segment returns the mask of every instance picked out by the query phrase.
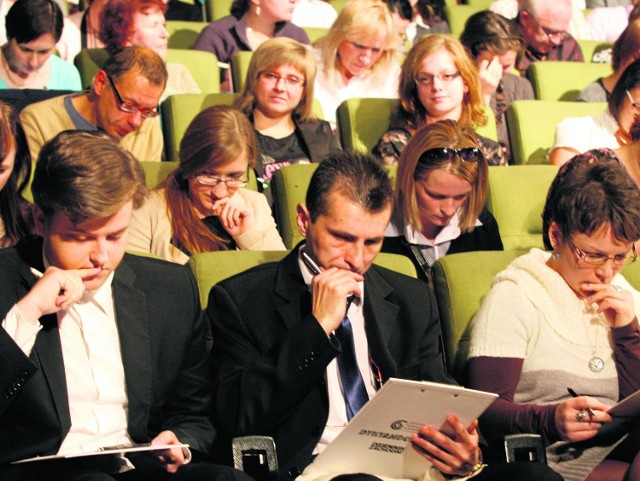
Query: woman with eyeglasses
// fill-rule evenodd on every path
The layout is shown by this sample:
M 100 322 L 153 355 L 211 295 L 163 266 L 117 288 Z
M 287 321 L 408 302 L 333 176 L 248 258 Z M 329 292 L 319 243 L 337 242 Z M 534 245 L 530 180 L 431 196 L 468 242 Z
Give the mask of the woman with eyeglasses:
M 244 114 L 233 107 L 220 105 L 203 110 L 191 122 L 180 144 L 180 165 L 152 193 L 144 205 L 133 213 L 129 229 L 128 246 L 130 250 L 150 253 L 170 261 L 183 264 L 194 254 L 211 251 L 237 249 L 250 250 L 285 250 L 284 245 L 279 235 L 267 201 L 262 194 L 246 189 L 248 169 L 255 165 L 256 143 L 252 127 Z
M 640 60 L 636 60 L 627 67 L 616 84 L 608 100 L 608 108 L 604 112 L 591 116 L 566 118 L 559 123 L 556 128 L 554 144 L 550 152 L 550 160 L 552 164 L 561 165 L 576 155 L 592 149 L 601 148 L 616 149 L 632 142 L 630 134 L 631 128 L 640 111 Z
M 458 39 L 448 35 L 430 35 L 422 39 L 413 46 L 403 64 L 400 79 L 398 108 L 391 122 L 390 129 L 380 139 L 372 152 L 388 165 L 397 163 L 402 151 L 413 134 L 422 126 L 446 119 L 457 121 L 462 125 L 474 129 L 487 123 L 482 90 L 476 66 Z M 505 148 L 493 140 L 477 135 L 477 143 L 489 165 L 503 165 L 509 163 Z
M 246 114 L 252 123 L 256 133 L 258 150 L 255 168 L 261 190 L 272 204 L 272 196 L 270 186 L 271 179 L 275 171 L 286 165 L 316 162 L 321 162 L 331 151 L 341 148 L 328 122 L 316 119 L 313 111 L 314 83 L 316 72 L 316 65 L 311 51 L 304 45 L 292 39 L 282 37 L 267 40 L 252 55 L 245 84 L 235 105 Z
M 79 72 L 76 67 L 55 55 L 56 44 L 60 39 L 63 29 L 63 15 L 57 4 L 52 0 L 17 0 L 10 8 L 5 19 L 6 25 L 7 42 L 0 49 L 0 89 L 37 89 L 60 90 L 82 90 Z
M 499 397 L 480 418 L 485 439 L 496 447 L 501 445 L 503 435 L 535 432 L 543 436 L 548 464 L 568 481 L 640 480 L 639 433 L 637 418 L 625 426 L 615 425 L 608 409 L 640 388 L 640 294 L 620 273 L 624 266 L 635 261 L 636 253 L 634 246 L 640 238 L 640 190 L 618 162 L 605 158 L 591 159 L 575 159 L 561 167 L 549 190 L 543 213 L 543 233 L 545 248 L 552 252 L 535 249 L 518 258 L 496 277 L 471 325 L 468 358 L 468 387 L 498 393 Z
M 422 127 L 411 138 L 402 153 L 398 165 L 395 193 L 395 212 L 385 234 L 382 251 L 407 255 L 415 265 L 420 278 L 428 281 L 431 266 L 445 254 L 478 250 L 502 250 L 503 246 L 496 221 L 490 213 L 484 209 L 487 191 L 488 164 L 477 144 L 474 132 L 452 120 L 443 120 Z
M 396 32 L 392 16 L 386 4 L 379 0 L 349 0 L 342 9 L 327 35 L 315 43 L 318 72 L 315 83 L 315 97 L 322 107 L 324 118 L 336 126 L 336 109 L 345 100 L 358 97 L 377 98 L 397 98 L 397 88 L 400 69 L 396 55 L 403 50 L 400 37 Z
M 535 99 L 530 81 L 523 77 L 511 73 L 515 68 L 524 52 L 524 39 L 519 25 L 515 22 L 489 10 L 485 10 L 472 15 L 467 21 L 463 32 L 460 37 L 461 41 L 476 62 L 482 87 L 485 104 L 491 107 L 495 118 L 499 143 L 505 146 L 510 156 L 510 149 L 505 116 L 506 109 L 515 100 Z

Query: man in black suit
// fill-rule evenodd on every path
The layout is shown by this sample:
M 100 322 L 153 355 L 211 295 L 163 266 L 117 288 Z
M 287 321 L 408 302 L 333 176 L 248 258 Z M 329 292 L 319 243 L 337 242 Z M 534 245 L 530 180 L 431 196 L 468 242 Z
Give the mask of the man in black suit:
M 133 481 L 162 480 L 249 480 L 242 472 L 201 461 L 209 451 L 215 434 L 210 419 L 209 355 L 206 343 L 208 329 L 201 316 L 197 288 L 189 269 L 162 261 L 125 254 L 126 234 L 132 209 L 141 205 L 146 193 L 144 174 L 138 161 L 105 134 L 66 131 L 57 136 L 43 148 L 37 164 L 33 186 L 35 223 L 43 238 L 24 239 L 16 248 L 0 250 L 0 390 L 0 478 L 4 481 L 81 480 L 86 481 L 124 479 Z M 15 464 L 11 462 L 38 456 L 94 451 L 102 447 L 134 443 L 165 445 L 188 444 L 190 448 L 171 447 L 124 457 L 105 456 Z
M 340 339 L 345 316 L 350 320 L 360 378 L 368 398 L 389 377 L 454 383 L 445 373 L 441 349 L 440 329 L 435 307 L 424 283 L 372 264 L 381 247 L 392 209 L 391 183 L 385 171 L 372 157 L 348 152 L 334 152 L 319 165 L 311 180 L 304 205 L 298 206 L 298 226 L 307 240 L 280 262 L 261 266 L 222 282 L 211 290 L 207 313 L 212 323 L 214 342 L 214 407 L 217 423 L 230 436 L 262 434 L 275 437 L 282 479 L 293 479 L 312 461 L 313 456 L 333 440 L 348 421 L 353 400 L 342 393 L 350 390 L 339 359 L 348 349 Z M 496 468 L 483 468 L 475 422 L 466 427 L 453 415 L 448 421 L 455 435 L 451 437 L 427 425 L 410 439 L 415 448 L 444 474 L 461 477 L 473 472 L 480 479 L 496 479 Z M 503 479 L 546 479 L 547 467 L 538 463 L 527 463 L 524 469 L 507 468 L 511 476 Z M 302 258 L 307 253 L 320 272 Z M 535 475 L 528 478 L 526 473 L 530 466 Z

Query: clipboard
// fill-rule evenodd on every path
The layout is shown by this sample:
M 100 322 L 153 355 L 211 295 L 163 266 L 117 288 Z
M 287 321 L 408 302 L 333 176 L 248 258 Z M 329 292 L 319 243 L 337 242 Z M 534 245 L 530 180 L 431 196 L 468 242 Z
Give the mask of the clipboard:
M 390 378 L 372 399 L 364 406 L 344 429 L 306 469 L 304 474 L 332 474 L 363 473 L 394 478 L 417 479 L 432 465 L 411 448 L 409 439 L 423 424 L 444 427 L 447 416 L 454 414 L 466 425 L 470 424 L 497 398 L 497 394 L 467 389 L 462 387 L 424 381 L 414 381 Z
M 122 456 L 128 453 L 150 451 L 159 451 L 176 448 L 188 448 L 189 444 L 179 444 L 163 445 L 140 444 L 126 445 L 101 448 L 95 451 L 83 452 L 77 452 L 58 455 L 52 455 L 38 456 L 13 462 L 9 464 L 19 464 L 44 461 L 64 459 L 69 459 L 94 456 L 111 455 L 118 455 Z

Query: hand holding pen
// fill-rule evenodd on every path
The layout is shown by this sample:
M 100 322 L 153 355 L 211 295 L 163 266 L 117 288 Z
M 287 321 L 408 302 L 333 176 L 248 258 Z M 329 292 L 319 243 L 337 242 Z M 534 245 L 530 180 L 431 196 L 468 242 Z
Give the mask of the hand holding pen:
M 608 407 L 599 401 L 589 396 L 580 396 L 572 388 L 566 388 L 572 397 L 564 401 L 557 406 L 555 414 L 555 420 L 558 431 L 562 439 L 572 441 L 581 441 L 589 439 L 596 435 L 601 425 L 612 420 L 611 416 L 607 413 Z
M 301 254 L 303 261 L 309 270 L 314 276 L 312 283 L 312 313 L 328 336 L 339 327 L 344 318 L 347 306 L 347 299 L 351 296 L 361 297 L 360 287 L 357 283 L 363 280 L 363 276 L 346 269 L 341 269 L 337 267 L 330 267 L 322 270 L 304 250 Z

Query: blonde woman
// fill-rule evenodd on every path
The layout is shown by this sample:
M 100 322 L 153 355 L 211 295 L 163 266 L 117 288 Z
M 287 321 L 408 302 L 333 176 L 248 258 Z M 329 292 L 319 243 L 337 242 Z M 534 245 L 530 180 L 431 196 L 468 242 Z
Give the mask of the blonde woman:
M 350 0 L 341 11 L 328 34 L 317 42 L 316 57 L 318 61 L 318 73 L 315 84 L 315 97 L 322 106 L 324 118 L 334 125 L 336 120 L 336 108 L 345 100 L 357 97 L 396 98 L 398 94 L 397 89 L 400 68 L 395 54 L 402 50 L 401 41 L 395 29 L 392 17 L 386 4 L 379 0 Z
M 332 151 L 340 148 L 337 139 L 328 122 L 316 119 L 313 112 L 314 84 L 316 73 L 316 64 L 312 53 L 307 47 L 292 39 L 283 37 L 268 40 L 257 49 L 252 57 L 244 87 L 236 103 L 237 107 L 247 115 L 253 124 L 257 136 L 258 152 L 255 168 L 263 193 L 271 200 L 270 180 L 276 170 L 287 165 L 322 161 Z

